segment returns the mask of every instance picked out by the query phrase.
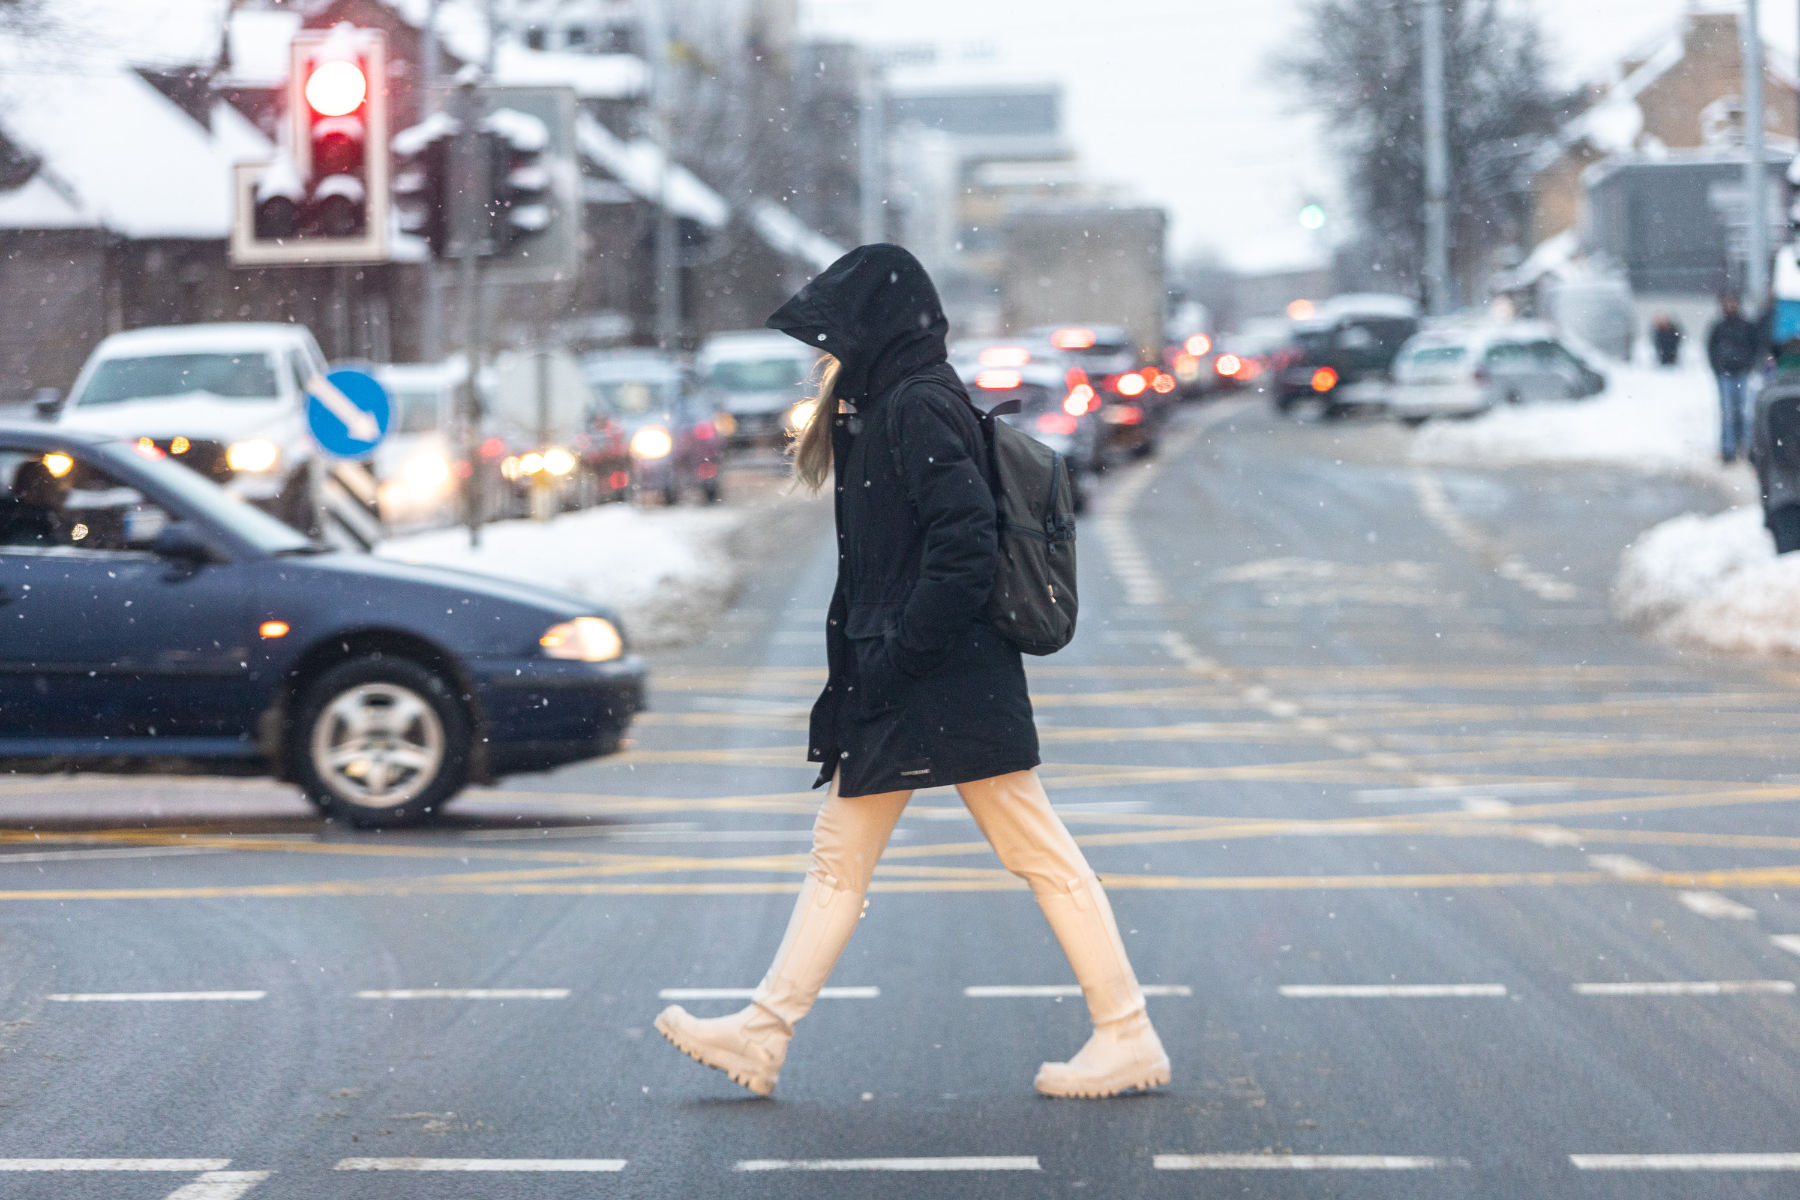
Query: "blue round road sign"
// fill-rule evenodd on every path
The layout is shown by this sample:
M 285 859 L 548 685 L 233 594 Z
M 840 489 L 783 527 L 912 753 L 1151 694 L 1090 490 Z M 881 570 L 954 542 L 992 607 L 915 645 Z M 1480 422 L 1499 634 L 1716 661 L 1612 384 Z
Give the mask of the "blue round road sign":
M 339 458 L 354 459 L 366 457 L 385 436 L 391 420 L 391 404 L 385 389 L 373 376 L 358 370 L 340 369 L 324 377 L 315 376 L 307 387 L 307 418 L 314 439 L 325 452 Z

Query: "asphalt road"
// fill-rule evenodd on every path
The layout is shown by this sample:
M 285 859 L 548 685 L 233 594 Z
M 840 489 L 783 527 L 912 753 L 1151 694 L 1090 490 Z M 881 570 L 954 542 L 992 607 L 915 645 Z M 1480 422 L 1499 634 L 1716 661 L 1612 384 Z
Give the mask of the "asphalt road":
M 373 836 L 323 826 L 286 790 L 251 781 L 13 779 L 0 785 L 0 1195 L 12 1199 L 832 1196 L 1704 1197 L 1800 1195 L 1800 773 L 1788 751 L 1800 718 L 1800 676 L 1791 665 L 1709 661 L 1649 644 L 1608 616 L 1607 586 L 1619 549 L 1643 526 L 1715 500 L 1693 485 L 1599 472 L 1418 470 L 1388 426 L 1293 425 L 1242 406 L 1187 410 L 1164 456 L 1110 477 L 1083 528 L 1083 630 L 1067 652 L 1032 666 L 1051 792 L 1107 882 L 1176 1073 L 1166 1092 L 1100 1103 L 1046 1101 L 1029 1086 L 1037 1063 L 1080 1046 L 1086 1015 L 1027 890 L 1000 870 L 950 791 L 921 793 L 904 816 L 857 938 L 794 1045 L 776 1099 L 760 1102 L 680 1056 L 649 1028 L 666 989 L 749 989 L 778 940 L 802 867 L 814 797 L 800 754 L 832 564 L 828 505 L 796 502 L 738 605 L 702 645 L 657 659 L 653 705 L 626 755 L 467 795 L 435 829 Z M 702 1013 L 736 1007 L 726 998 L 683 1001 Z

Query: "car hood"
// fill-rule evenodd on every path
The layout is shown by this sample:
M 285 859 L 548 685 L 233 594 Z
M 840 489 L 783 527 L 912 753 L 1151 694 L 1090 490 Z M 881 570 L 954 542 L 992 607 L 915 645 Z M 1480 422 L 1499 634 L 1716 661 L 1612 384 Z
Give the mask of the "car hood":
M 261 400 L 225 399 L 202 394 L 191 394 L 186 396 L 133 400 L 87 407 L 78 405 L 65 409 L 58 422 L 64 426 L 134 438 L 141 437 L 166 438 L 178 435 L 224 441 L 232 441 L 279 431 L 279 427 L 298 418 L 292 407 L 279 399 Z
M 376 555 L 336 551 L 312 555 L 295 555 L 276 560 L 284 567 L 341 577 L 353 577 L 377 585 L 412 585 L 416 588 L 446 588 L 462 596 L 471 596 L 532 609 L 555 620 L 599 612 L 595 603 L 536 585 L 526 585 L 468 570 L 406 561 L 395 550 Z

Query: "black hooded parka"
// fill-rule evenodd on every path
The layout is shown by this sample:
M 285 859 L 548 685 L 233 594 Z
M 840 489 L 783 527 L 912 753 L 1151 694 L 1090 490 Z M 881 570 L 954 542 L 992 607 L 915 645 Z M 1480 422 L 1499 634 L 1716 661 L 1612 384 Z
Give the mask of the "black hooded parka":
M 808 758 L 823 765 L 816 787 L 837 776 L 839 794 L 847 797 L 960 783 L 1031 768 L 1039 763 L 1037 739 L 1020 652 L 989 623 L 985 610 L 998 559 L 994 502 L 983 469 L 984 441 L 966 391 L 946 359 L 946 324 L 935 288 L 918 260 L 897 245 L 862 246 L 839 259 L 779 309 L 766 324 L 841 360 L 836 395 L 856 411 L 831 415 L 839 573 L 827 620 L 828 683 L 812 710 Z

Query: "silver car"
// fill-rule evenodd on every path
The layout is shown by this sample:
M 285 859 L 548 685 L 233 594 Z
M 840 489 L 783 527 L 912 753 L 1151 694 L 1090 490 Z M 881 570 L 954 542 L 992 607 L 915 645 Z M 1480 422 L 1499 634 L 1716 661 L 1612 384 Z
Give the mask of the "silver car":
M 1392 384 L 1380 389 L 1379 400 L 1392 415 L 1409 424 L 1418 424 L 1436 416 L 1472 416 L 1500 404 L 1585 398 L 1604 390 L 1607 377 L 1561 341 L 1550 327 L 1533 323 L 1510 323 L 1505 325 L 1429 329 L 1408 340 L 1393 361 Z

